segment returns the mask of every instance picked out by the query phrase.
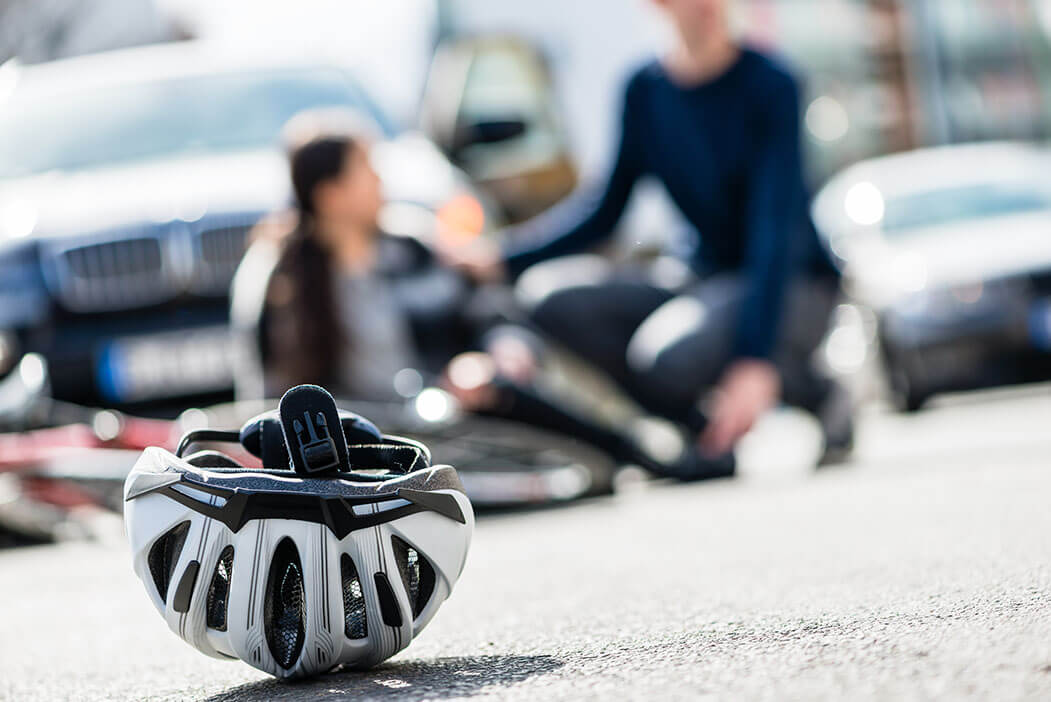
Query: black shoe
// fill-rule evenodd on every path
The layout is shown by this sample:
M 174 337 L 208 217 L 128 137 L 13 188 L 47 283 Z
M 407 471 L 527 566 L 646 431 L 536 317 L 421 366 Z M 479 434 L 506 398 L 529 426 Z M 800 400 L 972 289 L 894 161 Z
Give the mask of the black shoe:
M 827 466 L 846 462 L 851 456 L 854 445 L 854 410 L 852 398 L 846 388 L 838 383 L 833 383 L 829 391 L 815 413 L 821 427 L 824 438 L 825 447 L 817 466 Z
M 736 460 L 734 454 L 730 452 L 717 457 L 707 457 L 692 447 L 687 449 L 683 456 L 672 465 L 664 466 L 661 472 L 653 471 L 662 477 L 668 477 L 684 482 L 691 482 L 734 477 L 736 469 Z
M 686 447 L 680 457 L 672 461 L 658 459 L 651 455 L 632 440 L 622 437 L 618 442 L 618 448 L 611 454 L 621 463 L 632 464 L 644 469 L 657 478 L 668 478 L 686 482 L 693 482 L 703 480 L 731 477 L 735 474 L 736 462 L 732 452 L 715 458 L 706 457 L 690 445 Z

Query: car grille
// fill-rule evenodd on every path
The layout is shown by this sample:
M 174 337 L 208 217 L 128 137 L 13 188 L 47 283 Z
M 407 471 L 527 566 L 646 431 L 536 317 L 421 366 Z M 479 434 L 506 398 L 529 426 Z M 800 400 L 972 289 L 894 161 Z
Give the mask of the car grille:
M 106 280 L 114 278 L 156 275 L 160 273 L 162 265 L 161 246 L 159 240 L 154 238 L 139 238 L 68 249 L 65 253 L 66 263 L 73 275 L 83 280 Z
M 122 239 L 69 247 L 56 252 L 52 260 L 55 266 L 56 294 L 62 304 L 73 311 L 85 312 L 145 306 L 165 300 L 174 293 L 172 282 L 166 274 L 163 241 L 158 236 L 138 236 Z
M 95 238 L 88 244 L 81 238 L 52 241 L 45 249 L 45 268 L 49 271 L 48 282 L 54 296 L 65 309 L 80 313 L 106 312 L 145 307 L 165 302 L 185 293 L 202 296 L 226 296 L 235 271 L 245 251 L 247 235 L 257 218 L 254 214 L 207 218 L 195 223 L 173 223 L 142 231 L 119 230 Z
M 245 252 L 248 234 L 254 224 L 254 219 L 239 218 L 211 224 L 197 233 L 197 256 L 195 276 L 192 288 L 195 293 L 203 295 L 223 295 L 227 294 L 231 280 Z

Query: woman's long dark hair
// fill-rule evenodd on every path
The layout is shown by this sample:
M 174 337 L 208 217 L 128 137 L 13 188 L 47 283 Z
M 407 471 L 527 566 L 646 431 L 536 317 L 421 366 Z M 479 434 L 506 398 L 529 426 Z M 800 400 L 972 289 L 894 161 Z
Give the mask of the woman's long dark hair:
M 263 362 L 284 384 L 291 385 L 302 383 L 330 384 L 338 381 L 341 357 L 345 354 L 346 343 L 339 321 L 334 288 L 334 273 L 331 253 L 319 238 L 316 225 L 315 194 L 317 186 L 340 177 L 357 142 L 353 134 L 331 132 L 315 134 L 292 145 L 289 154 L 292 185 L 296 201 L 296 217 L 294 228 L 282 239 L 280 255 L 267 289 Z

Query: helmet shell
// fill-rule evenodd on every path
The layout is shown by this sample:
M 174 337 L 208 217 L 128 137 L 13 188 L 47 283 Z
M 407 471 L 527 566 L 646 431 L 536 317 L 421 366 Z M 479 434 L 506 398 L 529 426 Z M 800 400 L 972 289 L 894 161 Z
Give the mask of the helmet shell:
M 322 672 L 340 664 L 368 668 L 401 651 L 427 625 L 451 591 L 464 566 L 474 524 L 473 511 L 452 466 L 435 466 L 382 482 L 354 483 L 349 480 L 301 480 L 292 473 L 198 468 L 160 448 L 148 448 L 140 458 L 125 484 L 125 522 L 136 572 L 170 629 L 201 652 L 217 658 L 236 658 L 278 677 L 300 677 Z M 369 524 L 338 537 L 329 524 L 297 518 L 252 518 L 235 529 L 221 519 L 200 513 L 198 504 L 221 508 L 229 498 L 203 489 L 234 475 L 245 477 L 270 495 L 283 491 L 322 494 L 326 483 L 356 497 L 347 499 L 346 509 Z M 394 494 L 448 495 L 459 509 L 462 521 L 425 507 L 404 515 L 411 500 L 388 497 Z M 383 500 L 367 502 L 370 496 L 389 495 Z

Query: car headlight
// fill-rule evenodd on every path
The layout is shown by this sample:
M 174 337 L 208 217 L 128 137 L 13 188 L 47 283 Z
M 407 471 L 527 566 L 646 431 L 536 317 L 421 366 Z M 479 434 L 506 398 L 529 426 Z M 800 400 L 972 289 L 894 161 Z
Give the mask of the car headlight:
M 0 237 L 18 239 L 29 236 L 37 226 L 38 214 L 36 207 L 32 202 L 25 200 L 9 200 L 0 202 Z

